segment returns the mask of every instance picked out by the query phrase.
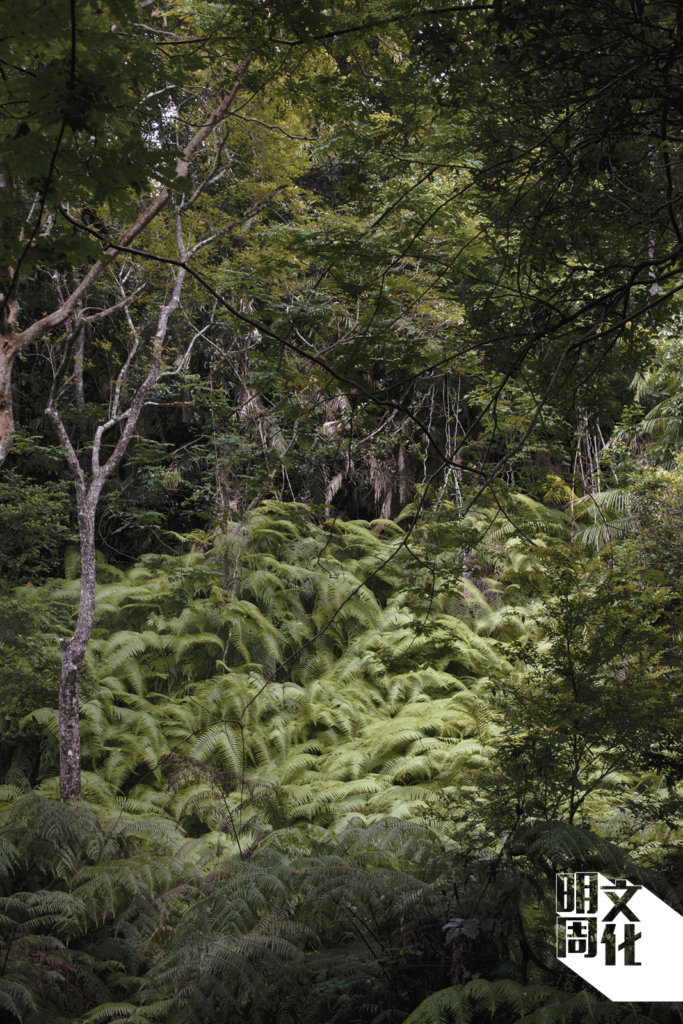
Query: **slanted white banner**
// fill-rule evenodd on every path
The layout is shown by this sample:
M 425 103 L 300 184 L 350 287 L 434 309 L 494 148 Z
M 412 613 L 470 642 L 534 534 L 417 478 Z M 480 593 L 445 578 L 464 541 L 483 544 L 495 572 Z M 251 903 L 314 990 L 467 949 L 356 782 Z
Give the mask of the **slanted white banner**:
M 596 872 L 571 872 L 556 875 L 557 955 L 560 961 L 614 1002 L 683 1002 L 683 917 L 644 887 L 622 878 L 611 879 Z

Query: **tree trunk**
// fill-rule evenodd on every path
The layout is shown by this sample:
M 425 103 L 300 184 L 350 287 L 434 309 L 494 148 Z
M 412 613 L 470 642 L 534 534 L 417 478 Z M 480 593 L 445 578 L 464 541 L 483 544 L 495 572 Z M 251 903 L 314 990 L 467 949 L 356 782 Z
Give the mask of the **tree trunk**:
M 161 308 L 152 349 L 151 363 L 146 376 L 138 388 L 126 412 L 119 410 L 121 390 L 126 381 L 131 360 L 137 348 L 137 340 L 115 383 L 110 419 L 97 427 L 93 440 L 90 485 L 86 487 L 86 477 L 75 450 L 54 403 L 55 399 L 54 386 L 47 407 L 47 413 L 54 422 L 64 455 L 73 477 L 75 486 L 81 559 L 79 608 L 76 627 L 71 639 L 61 639 L 62 657 L 59 703 L 60 761 L 60 795 L 63 802 L 79 798 L 81 793 L 80 747 L 78 695 L 81 669 L 94 622 L 96 568 L 95 527 L 98 502 L 106 479 L 119 465 L 135 430 L 149 391 L 160 378 L 162 367 L 162 356 L 170 318 L 178 307 L 186 271 L 181 268 L 176 272 L 172 296 Z M 122 428 L 113 452 L 104 464 L 99 463 L 104 432 L 120 424 Z M 178 363 L 179 367 L 191 351 L 192 341 Z
M 61 640 L 62 656 L 59 696 L 60 772 L 60 795 L 63 802 L 79 798 L 81 794 L 81 777 L 79 711 L 79 686 L 81 670 L 88 642 L 92 631 L 95 607 L 95 516 L 98 497 L 90 492 L 84 496 L 78 495 L 78 513 L 81 561 L 80 596 L 76 628 L 71 638 Z
M 13 364 L 17 349 L 12 335 L 0 337 L 0 465 L 2 464 L 11 447 L 15 433 L 13 411 L 11 377 Z
M 76 407 L 79 412 L 83 413 L 85 409 L 84 384 L 83 382 L 84 364 L 85 328 L 82 323 L 77 326 L 73 359 L 74 371 L 74 382 Z

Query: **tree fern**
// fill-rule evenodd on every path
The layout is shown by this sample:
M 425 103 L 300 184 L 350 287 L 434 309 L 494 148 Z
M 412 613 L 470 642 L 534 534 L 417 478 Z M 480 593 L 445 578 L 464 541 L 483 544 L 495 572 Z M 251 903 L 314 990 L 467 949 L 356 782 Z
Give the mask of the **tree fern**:
M 141 949 L 140 944 L 158 924 L 158 914 L 152 908 L 153 896 L 176 885 L 184 869 L 181 861 L 162 854 L 162 845 L 156 841 L 154 858 L 131 846 L 132 835 L 118 824 L 118 832 L 107 831 L 84 806 L 75 811 L 31 794 L 20 798 L 0 814 L 0 846 L 5 854 L 0 860 L 0 943 L 1 949 L 0 1004 L 18 1020 L 31 1024 L 72 1019 L 121 993 L 126 986 L 133 990 Z
M 390 813 L 404 817 L 424 806 L 425 785 L 447 783 L 469 760 L 482 756 L 486 719 L 479 684 L 503 665 L 496 638 L 514 627 L 472 584 L 446 589 L 425 619 L 422 599 L 400 589 L 400 567 L 412 567 L 412 555 L 400 547 L 401 530 L 395 525 L 332 522 L 323 531 L 306 521 L 303 508 L 294 515 L 272 504 L 261 507 L 229 542 L 239 560 L 230 591 L 222 590 L 216 551 L 197 550 L 180 558 L 152 556 L 98 590 L 98 613 L 88 655 L 82 703 L 82 743 L 86 769 L 92 767 L 133 801 L 145 801 L 164 781 L 159 765 L 173 751 L 243 779 L 247 785 L 280 785 L 295 818 L 343 823 L 359 812 L 368 820 Z M 211 836 L 219 819 L 210 808 L 210 793 L 187 799 L 176 789 L 166 797 L 168 813 L 203 817 Z M 47 712 L 32 719 L 55 725 Z M 224 797 L 233 811 L 239 796 Z M 310 799 L 304 793 L 313 784 L 319 788 Z
M 624 1022 L 623 1008 L 608 1001 L 585 993 L 573 994 L 557 990 L 545 985 L 525 985 L 509 980 L 490 981 L 475 979 L 462 986 L 444 989 L 427 998 L 406 1020 L 404 1024 L 474 1024 L 478 1020 L 499 1018 L 519 1024 L 565 1024 L 586 1019 Z M 627 1018 L 634 1023 L 653 1019 L 646 1014 L 633 1013 Z

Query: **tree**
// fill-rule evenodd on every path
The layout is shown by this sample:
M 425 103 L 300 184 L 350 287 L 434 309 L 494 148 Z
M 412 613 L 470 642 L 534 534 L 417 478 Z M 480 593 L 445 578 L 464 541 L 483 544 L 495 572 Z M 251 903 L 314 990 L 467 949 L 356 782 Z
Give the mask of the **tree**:
M 109 418 L 97 426 L 92 442 L 90 474 L 85 473 L 58 409 L 58 386 L 53 387 L 46 411 L 54 423 L 75 485 L 81 563 L 79 608 L 75 629 L 71 639 L 61 639 L 62 657 L 59 696 L 60 724 L 60 786 L 63 801 L 80 797 L 79 679 L 86 648 L 92 631 L 95 607 L 96 562 L 95 535 L 97 505 L 106 480 L 116 470 L 124 455 L 150 391 L 163 375 L 163 360 L 171 316 L 179 308 L 185 270 L 181 268 L 174 273 L 170 297 L 161 306 L 150 348 L 148 365 L 143 380 L 133 391 L 126 406 L 123 400 L 134 360 L 141 346 L 141 338 L 127 309 L 132 335 L 130 348 L 116 379 L 111 397 Z M 121 429 L 113 450 L 103 463 L 101 453 L 105 433 L 119 425 Z M 194 337 L 176 361 L 175 373 L 188 360 Z M 177 235 L 181 249 L 180 256 L 186 258 L 189 254 L 182 240 L 182 224 L 179 222 Z M 55 385 L 61 384 L 61 370 L 69 354 L 68 348 L 55 376 Z
M 188 211 L 230 168 L 234 158 L 222 133 L 204 172 L 196 166 L 207 141 L 223 129 L 244 83 L 243 103 L 272 79 L 272 66 L 284 63 L 271 42 L 270 14 L 256 17 L 236 5 L 217 14 L 201 9 L 191 21 L 171 6 L 154 13 L 162 17 L 159 29 L 140 22 L 136 4 L 126 3 L 79 17 L 75 6 L 55 20 L 53 41 L 45 42 L 39 7 L 34 10 L 26 40 L 8 39 L 5 83 L 11 131 L 1 182 L 7 211 L 2 339 L 0 345 L 0 460 L 7 455 L 14 432 L 10 377 L 17 354 L 46 337 L 54 374 L 46 411 L 54 424 L 75 485 L 81 556 L 81 582 L 79 612 L 74 635 L 62 642 L 62 675 L 60 691 L 62 799 L 79 796 L 78 679 L 93 620 L 95 587 L 95 514 L 103 487 L 121 463 L 154 386 L 166 372 L 163 360 L 171 317 L 178 309 L 185 276 L 198 274 L 187 265 L 204 244 L 226 231 L 222 226 L 194 245 L 183 238 Z M 93 328 L 124 313 L 133 341 L 110 382 L 109 410 L 88 442 L 69 433 L 58 402 L 70 395 L 81 414 L 86 411 L 83 377 Z M 173 266 L 171 296 L 158 296 L 157 326 L 149 345 L 134 323 L 136 291 L 127 287 L 132 279 L 128 269 L 115 279 L 121 294 L 95 312 L 86 303 L 107 293 L 103 285 L 113 263 L 130 254 Z M 161 229 L 155 240 L 162 252 L 134 250 L 139 235 L 161 224 L 175 237 L 175 253 L 171 257 Z M 26 302 L 29 280 L 47 271 L 56 286 L 40 296 L 50 312 Z M 56 86 L 47 98 L 36 85 L 35 68 L 46 62 Z M 208 330 L 204 323 L 186 345 L 181 342 L 173 373 L 186 366 L 195 337 Z M 219 61 L 212 65 L 207 36 L 188 37 L 187 30 L 217 34 Z M 241 295 L 232 303 L 217 295 L 222 306 L 249 323 Z M 95 82 L 96 62 L 107 59 L 116 70 L 103 83 Z M 301 36 L 293 45 L 305 44 L 307 25 L 286 17 L 282 25 L 294 28 Z M 241 211 L 247 221 L 264 202 Z M 175 206 L 175 217 L 162 221 L 167 206 Z M 306 64 L 306 50 L 289 65 Z M 64 329 L 64 339 L 57 344 L 53 332 Z M 83 469 L 83 454 L 90 460 L 90 471 Z M 117 174 L 109 175 L 110 162 L 116 162 Z M 174 145 L 170 129 L 179 126 Z M 286 340 L 270 330 L 277 343 Z M 205 276 L 198 278 L 212 292 Z
M 531 822 L 562 822 L 569 826 L 593 827 L 600 818 L 614 840 L 622 840 L 617 822 L 605 824 L 609 796 L 621 793 L 625 811 L 628 804 L 627 795 L 644 764 L 653 764 L 652 751 L 664 751 L 681 715 L 676 652 L 671 651 L 672 635 L 662 615 L 667 605 L 662 590 L 629 572 L 628 554 L 592 556 L 576 544 L 539 541 L 519 569 L 506 573 L 507 581 L 520 591 L 535 594 L 535 601 L 524 608 L 527 631 L 524 636 L 503 646 L 514 670 L 495 682 L 492 703 L 500 732 L 490 766 L 484 770 L 482 781 L 488 789 L 488 816 L 497 835 L 504 834 L 511 850 L 518 844 L 517 833 Z
M 57 18 L 54 41 L 45 41 L 41 7 L 32 12 L 26 36 L 7 40 L 5 88 L 14 125 L 1 172 L 6 221 L 0 350 L 0 461 L 7 455 L 14 433 L 11 397 L 11 369 L 18 352 L 55 329 L 67 324 L 66 347 L 56 362 L 54 383 L 47 405 L 75 483 L 82 573 L 78 620 L 72 638 L 63 640 L 60 697 L 61 789 L 64 801 L 80 796 L 80 751 L 78 717 L 78 684 L 83 656 L 92 629 L 95 587 L 95 512 L 104 483 L 121 462 L 149 393 L 163 372 L 163 358 L 170 318 L 178 307 L 186 269 L 180 265 L 174 273 L 170 297 L 161 302 L 145 375 L 125 404 L 131 368 L 143 345 L 130 316 L 131 296 L 126 294 L 109 309 L 87 316 L 82 307 L 113 258 L 161 215 L 175 191 L 182 190 L 199 151 L 228 115 L 251 59 L 247 47 L 232 77 L 232 84 L 209 107 L 193 105 L 198 124 L 179 145 L 173 174 L 168 173 L 156 152 L 155 139 L 173 102 L 178 103 L 186 72 L 181 57 L 172 80 L 158 56 L 169 36 L 166 28 L 156 34 L 138 23 L 135 3 L 89 12 L 81 22 L 72 4 L 68 23 Z M 125 307 L 134 337 L 113 385 L 108 418 L 97 427 L 92 442 L 90 480 L 86 476 L 56 405 L 65 380 L 76 382 L 77 403 L 82 403 L 83 333 L 86 324 L 112 313 Z M 23 280 L 41 264 L 41 249 L 46 251 L 53 276 L 93 253 L 97 257 L 70 281 L 47 314 L 33 314 L 29 325 L 19 329 Z M 86 202 L 103 202 L 114 217 L 131 209 L 131 192 L 150 190 L 112 246 L 94 247 L 87 231 L 73 236 L 72 227 L 81 227 Z M 207 183 L 205 178 L 186 199 L 181 193 L 174 222 L 179 262 L 184 263 L 198 250 L 183 241 L 182 215 Z M 45 96 L 33 70 L 45 60 L 55 88 Z M 94 78 L 96 62 L 103 60 L 116 69 L 104 84 Z M 104 433 L 120 427 L 112 452 L 101 462 Z M 191 341 L 175 368 L 186 361 Z M 150 177 L 153 171 L 162 176 L 162 183 Z M 112 176 L 110 161 L 120 170 Z
M 425 62 L 439 78 L 435 88 L 447 109 L 464 104 L 466 129 L 477 137 L 481 163 L 474 174 L 479 203 L 489 223 L 490 269 L 484 288 L 473 282 L 471 314 L 492 348 L 491 362 L 511 374 L 521 374 L 538 399 L 591 393 L 591 376 L 617 353 L 623 360 L 638 343 L 631 326 L 639 321 L 650 322 L 681 288 L 679 146 L 681 113 L 674 70 L 681 47 L 680 5 L 675 2 L 568 4 L 502 2 L 482 14 L 458 16 L 439 38 L 418 32 Z M 465 71 L 457 45 L 465 47 L 471 65 L 480 67 L 476 76 Z

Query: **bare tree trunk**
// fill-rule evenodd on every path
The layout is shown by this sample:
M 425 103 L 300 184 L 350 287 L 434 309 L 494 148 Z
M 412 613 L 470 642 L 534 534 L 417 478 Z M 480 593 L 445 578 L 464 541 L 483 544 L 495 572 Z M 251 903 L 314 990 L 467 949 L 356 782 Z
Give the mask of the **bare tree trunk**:
M 85 335 L 85 327 L 81 322 L 77 327 L 75 342 L 73 361 L 74 365 L 74 377 L 75 399 L 76 407 L 79 412 L 84 412 L 85 408 L 84 385 L 83 381 L 84 361 Z
M 178 308 L 186 270 L 180 269 L 176 272 L 171 297 L 160 309 L 147 375 L 137 389 L 127 409 L 120 410 L 123 389 L 140 342 L 128 309 L 126 313 L 133 333 L 133 344 L 114 384 L 110 419 L 95 429 L 91 456 L 90 485 L 86 484 L 86 475 L 56 406 L 57 399 L 55 378 L 47 409 L 57 431 L 64 456 L 73 476 L 76 494 L 81 561 L 79 611 L 73 636 L 60 639 L 62 655 L 59 696 L 60 770 L 60 795 L 63 802 L 79 799 L 81 792 L 81 773 L 79 711 L 79 687 L 82 665 L 94 623 L 96 580 L 95 528 L 98 503 L 105 481 L 120 464 L 135 430 L 149 392 L 162 375 L 162 359 L 170 318 Z M 99 462 L 104 432 L 120 426 L 120 435 L 112 453 L 105 463 Z M 175 373 L 190 358 L 194 337 L 177 361 Z M 181 258 L 187 258 L 187 251 L 181 245 Z
M 92 630 L 94 620 L 96 567 L 95 542 L 95 518 L 99 492 L 93 492 L 91 488 L 87 494 L 77 490 L 79 534 L 81 559 L 79 609 L 76 627 L 70 639 L 64 638 L 60 640 L 62 656 L 59 696 L 60 778 L 60 799 L 65 802 L 79 798 L 81 794 L 81 770 L 79 716 L 79 683 L 83 661 Z
M 15 431 L 13 411 L 11 379 L 13 364 L 17 349 L 12 336 L 0 337 L 0 465 L 4 462 L 13 442 Z

